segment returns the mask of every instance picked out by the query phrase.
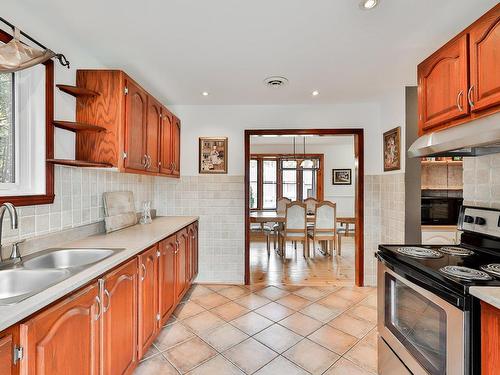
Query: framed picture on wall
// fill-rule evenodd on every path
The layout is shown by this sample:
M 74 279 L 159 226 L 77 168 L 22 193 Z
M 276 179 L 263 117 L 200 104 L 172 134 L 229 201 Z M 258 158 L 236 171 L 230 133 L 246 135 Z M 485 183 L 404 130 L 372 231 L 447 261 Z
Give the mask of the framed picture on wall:
M 400 133 L 401 127 L 397 127 L 388 131 L 383 134 L 383 145 L 384 171 L 388 171 L 399 170 L 401 167 L 401 154 Z
M 352 170 L 350 169 L 332 169 L 332 184 L 335 185 L 351 185 L 352 181 Z
M 228 141 L 228 137 L 199 137 L 199 174 L 227 174 Z

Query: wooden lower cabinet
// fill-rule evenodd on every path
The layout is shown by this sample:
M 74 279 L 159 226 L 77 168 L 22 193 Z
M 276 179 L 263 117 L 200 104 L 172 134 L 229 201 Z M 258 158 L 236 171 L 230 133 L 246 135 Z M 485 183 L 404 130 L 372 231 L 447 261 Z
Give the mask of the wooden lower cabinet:
M 138 356 L 140 360 L 154 340 L 158 331 L 158 291 L 158 245 L 154 246 L 145 251 L 138 256 L 139 264 L 139 292 L 138 315 L 139 319 L 138 324 Z
M 165 325 L 169 317 L 175 306 L 176 299 L 175 290 L 176 251 L 177 247 L 176 242 L 176 236 L 174 235 L 164 240 L 159 243 L 159 250 L 160 254 L 159 259 L 158 285 L 159 301 L 160 326 Z
M 191 285 L 198 272 L 198 224 L 193 223 L 110 271 L 89 285 L 59 301 L 21 323 L 0 332 L 0 375 L 123 375 L 132 374 L 139 361 L 147 351 L 159 332 Z M 13 354 L 16 348 L 22 348 L 23 358 L 14 363 Z
M 137 314 L 138 312 L 137 305 L 138 272 L 137 259 L 133 259 L 105 276 L 100 282 L 103 307 L 102 323 L 103 345 L 103 366 L 105 375 L 123 375 L 132 373 L 138 361 L 137 356 Z
M 99 297 L 99 289 L 96 282 L 51 307 L 24 323 L 20 325 L 20 343 L 25 352 L 25 356 L 20 362 L 20 373 L 24 375 L 96 375 L 100 374 L 100 318 L 102 314 L 102 304 Z
M 495 375 L 499 373 L 500 367 L 500 310 L 484 302 L 481 302 L 481 375 Z

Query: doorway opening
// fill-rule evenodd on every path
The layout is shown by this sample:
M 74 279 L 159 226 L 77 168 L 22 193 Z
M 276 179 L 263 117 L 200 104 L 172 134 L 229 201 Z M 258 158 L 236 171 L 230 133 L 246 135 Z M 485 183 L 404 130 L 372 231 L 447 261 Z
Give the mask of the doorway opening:
M 349 285 L 363 286 L 364 272 L 364 209 L 364 174 L 363 129 L 260 129 L 245 131 L 245 284 Z

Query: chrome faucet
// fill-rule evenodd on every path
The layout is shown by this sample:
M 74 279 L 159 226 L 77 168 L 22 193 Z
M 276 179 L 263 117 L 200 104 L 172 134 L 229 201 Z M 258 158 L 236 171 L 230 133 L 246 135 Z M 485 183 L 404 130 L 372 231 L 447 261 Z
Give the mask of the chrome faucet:
M 12 203 L 6 202 L 0 205 L 0 257 L 1 259 L 2 239 L 3 220 L 6 209 L 9 212 L 11 225 L 11 229 L 18 229 L 18 217 L 16 207 Z M 19 253 L 19 248 L 16 243 L 12 248 L 12 252 L 9 259 L 16 261 L 21 260 L 20 251 Z

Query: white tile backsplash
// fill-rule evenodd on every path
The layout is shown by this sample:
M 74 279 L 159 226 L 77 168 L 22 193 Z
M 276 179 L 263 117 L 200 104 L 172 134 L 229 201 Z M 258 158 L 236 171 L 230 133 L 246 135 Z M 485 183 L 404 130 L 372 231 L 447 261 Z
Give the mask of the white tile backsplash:
M 464 204 L 487 207 L 500 208 L 500 154 L 494 154 L 477 157 L 465 157 L 463 162 L 464 174 L 464 191 L 463 189 Z

